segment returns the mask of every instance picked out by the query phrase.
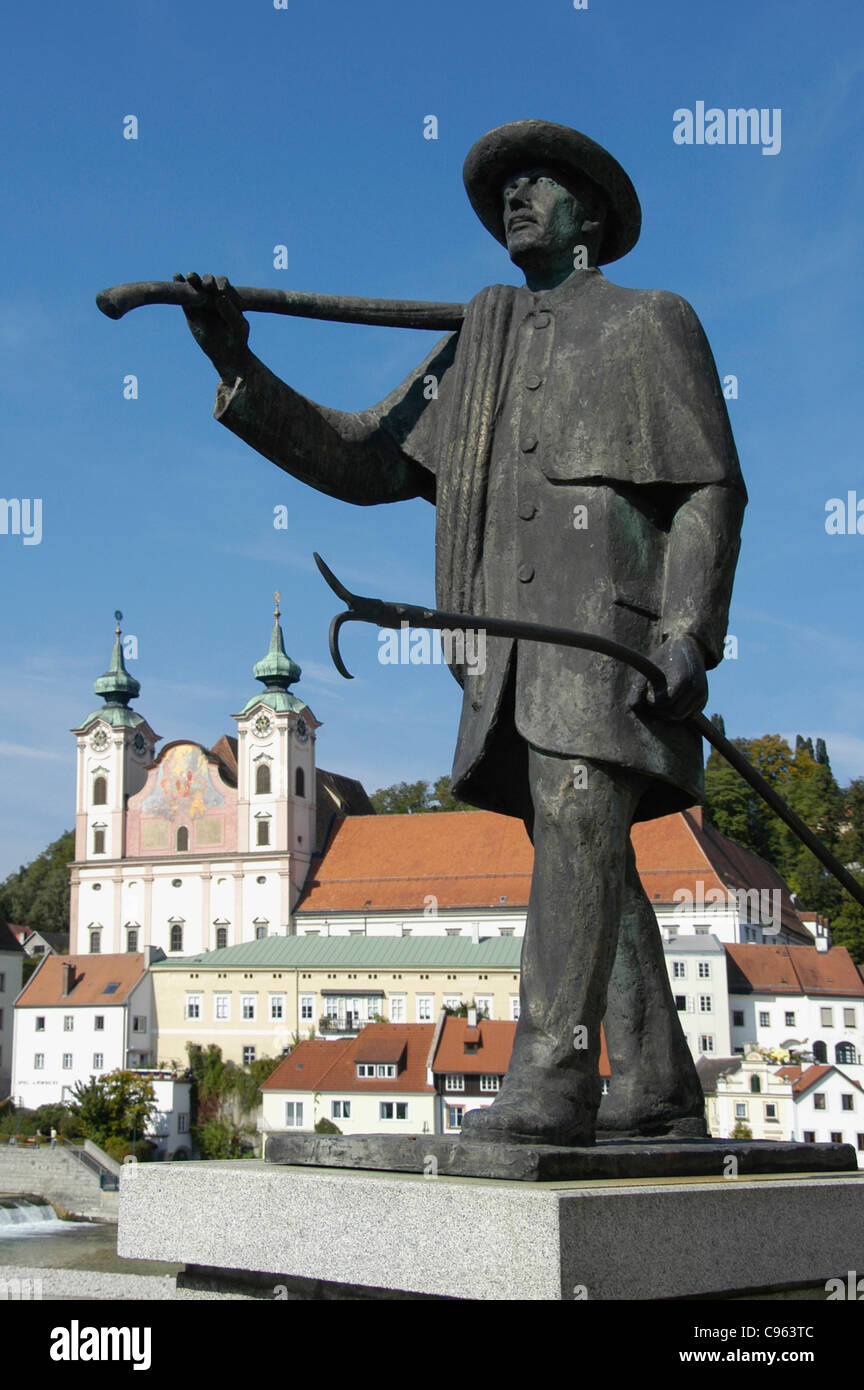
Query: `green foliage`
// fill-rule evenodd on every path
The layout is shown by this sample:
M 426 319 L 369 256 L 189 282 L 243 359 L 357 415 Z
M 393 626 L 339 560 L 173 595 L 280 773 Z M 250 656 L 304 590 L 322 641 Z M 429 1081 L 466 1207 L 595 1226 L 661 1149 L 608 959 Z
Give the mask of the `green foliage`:
M 74 857 L 74 832 L 70 830 L 50 845 L 35 859 L 7 877 L 0 886 L 0 919 L 10 923 L 25 925 L 31 929 L 55 932 L 69 932 L 69 880 L 68 865 Z
M 477 1006 L 476 1001 L 472 999 L 470 1003 L 463 1002 L 458 1008 L 449 1006 L 445 1006 L 443 1011 L 446 1016 L 467 1018 L 468 1013 L 470 1009 L 475 1009 L 478 1022 L 489 1018 L 488 1010 L 485 1006 L 481 1007 Z
M 316 1123 L 314 1127 L 314 1132 L 321 1134 L 338 1135 L 342 1134 L 342 1130 L 326 1117 L 321 1117 Z
M 134 1146 L 131 1140 L 118 1137 L 109 1137 L 102 1146 L 106 1154 L 117 1162 L 122 1163 L 127 1156 L 134 1155 L 138 1162 L 148 1162 L 152 1160 L 156 1150 L 156 1146 L 148 1141 L 139 1139 Z
M 73 1090 L 73 1099 L 70 1108 L 82 1135 L 104 1148 L 110 1139 L 131 1140 L 133 1133 L 143 1135 L 153 1118 L 156 1108 L 152 1082 L 129 1071 L 118 1070 L 103 1077 L 93 1078 L 87 1083 L 78 1082 Z
M 202 1159 L 224 1159 L 240 1157 L 244 1150 L 238 1128 L 229 1121 L 212 1117 L 199 1126 L 197 1137 Z
M 260 1105 L 260 1088 L 283 1059 L 263 1057 L 243 1068 L 223 1060 L 221 1049 L 216 1043 L 205 1047 L 187 1042 L 188 1065 L 195 1084 L 192 1089 L 190 1126 L 203 1158 L 226 1158 L 243 1156 L 246 1150 L 238 1120 L 256 1113 Z
M 446 775 L 438 778 L 433 785 L 423 780 L 412 783 L 402 782 L 373 792 L 370 800 L 377 814 L 390 814 L 423 813 L 443 811 L 469 811 L 475 808 L 455 799 L 451 789 L 450 778 Z
M 741 1120 L 737 1120 L 730 1134 L 730 1138 L 742 1140 L 752 1140 L 753 1136 L 751 1128 Z

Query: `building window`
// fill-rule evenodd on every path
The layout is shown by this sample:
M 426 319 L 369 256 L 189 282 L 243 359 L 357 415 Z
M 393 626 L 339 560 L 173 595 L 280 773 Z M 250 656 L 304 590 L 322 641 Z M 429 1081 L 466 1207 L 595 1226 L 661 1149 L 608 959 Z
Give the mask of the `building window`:
M 228 938 L 227 928 L 223 927 L 218 927 L 216 930 L 216 935 L 215 939 L 216 949 L 226 949 Z
M 708 979 L 711 975 L 711 971 L 710 962 L 698 962 L 698 976 L 702 979 Z
M 379 1119 L 383 1121 L 391 1120 L 404 1121 L 408 1119 L 408 1102 L 399 1102 L 385 1101 L 379 1103 Z
M 305 797 L 305 775 L 303 767 L 297 767 L 295 771 L 295 795 L 300 798 Z
M 314 1017 L 314 995 L 300 995 L 300 1017 L 301 1021 L 311 1021 Z
M 744 1027 L 744 1014 L 743 1010 L 733 1010 L 733 1027 Z
M 806 1131 L 806 1129 L 803 1133 L 803 1142 L 808 1143 L 815 1143 L 815 1131 Z
M 405 1009 L 406 1001 L 404 995 L 392 995 L 389 1001 L 389 1015 L 391 1023 L 405 1023 Z
M 180 952 L 183 948 L 183 928 L 182 924 L 172 924 L 170 932 L 170 945 L 169 949 L 174 952 Z
M 285 1102 L 285 1125 L 289 1128 L 302 1128 L 303 1124 L 303 1118 L 304 1102 L 289 1101 L 291 1102 Z
M 854 1045 L 849 1042 L 843 1042 L 835 1046 L 835 1059 L 837 1063 L 852 1065 L 857 1064 L 857 1051 Z
M 187 994 L 185 1016 L 187 1020 L 198 1020 L 201 1016 L 202 994 Z
M 752 1075 L 750 1078 L 750 1089 L 751 1093 L 757 1094 L 761 1093 L 761 1081 L 758 1075 Z
M 776 1122 L 778 1118 L 776 1103 L 765 1103 L 765 1118 L 767 1122 Z
M 856 1014 L 854 1008 L 843 1008 L 843 1015 L 844 1027 L 851 1028 L 856 1028 Z
M 280 994 L 278 995 L 271 995 L 269 1001 L 269 1015 L 271 1021 L 280 1021 L 284 1019 L 285 1013 L 285 996 Z
M 745 1120 L 747 1119 L 747 1107 L 746 1103 L 735 1103 L 735 1115 L 736 1119 Z
M 182 885 L 182 879 L 176 878 L 171 880 L 171 886 L 174 888 L 180 888 Z
M 711 996 L 701 994 L 699 1004 L 700 1012 L 712 1012 L 712 1001 Z
M 433 1016 L 434 996 L 428 995 L 418 995 L 416 1000 L 417 1014 L 417 1022 L 431 1022 Z
M 686 996 L 676 994 L 675 999 L 676 1010 L 679 1012 L 686 1012 Z
M 177 828 L 176 837 L 176 850 L 181 853 L 189 850 L 189 829 L 185 826 L 181 826 Z
M 34 1055 L 34 1069 L 44 1069 L 44 1054 L 38 1053 Z
M 446 1074 L 445 1079 L 445 1090 L 452 1092 L 464 1092 L 465 1088 L 465 1079 L 464 1074 Z
M 214 995 L 214 1016 L 217 1021 L 227 1021 L 230 1017 L 230 995 L 222 993 Z
M 255 786 L 255 791 L 257 795 L 271 795 L 271 771 L 269 763 L 263 762 L 256 767 Z
M 93 788 L 92 805 L 107 805 L 107 779 L 101 775 L 95 778 L 93 784 Z
M 485 1013 L 487 1019 L 492 1021 L 494 1009 L 493 1010 L 494 1001 L 492 995 L 476 995 L 475 1002 L 478 1013 L 478 1018 L 481 1013 Z
M 464 1106 L 448 1106 L 446 1110 L 447 1116 L 447 1128 L 451 1130 L 460 1129 L 462 1124 L 464 1112 Z
M 133 1016 L 133 1032 L 138 1033 L 147 1033 L 147 1016 Z
M 0 972 L 0 992 L 5 992 L 5 988 L 6 980 L 5 972 Z
M 101 951 L 101 931 L 90 931 L 90 953 L 97 954 Z
M 350 1119 L 351 1115 L 351 1100 L 335 1100 L 331 1102 L 331 1119 Z
M 784 1016 L 784 1027 L 796 1027 L 795 1020 L 796 1016 L 794 1012 L 785 1011 Z
M 759 1026 L 765 1028 L 770 1027 L 770 1011 L 759 1011 Z
M 250 1046 L 244 1046 L 242 1051 L 243 1063 L 244 1066 L 248 1066 L 255 1062 L 256 1058 L 256 1047 L 252 1045 Z
M 480 1091 L 485 1093 L 496 1092 L 500 1089 L 500 1079 L 499 1075 L 485 1074 L 480 1075 Z
M 241 998 L 241 1016 L 244 1021 L 254 1021 L 256 1017 L 256 996 L 252 995 L 243 995 Z
M 823 1064 L 827 1063 L 827 1046 L 824 1041 L 818 1040 L 813 1043 L 813 1053 L 814 1061 Z
M 105 854 L 105 828 L 94 828 L 93 835 L 93 854 Z
M 104 1065 L 104 1055 L 101 1053 L 94 1053 L 93 1058 L 93 1065 L 92 1069 L 95 1071 L 99 1071 L 103 1069 Z
M 258 846 L 269 846 L 270 842 L 270 824 L 268 820 L 263 819 L 256 822 L 256 842 Z
M 831 1142 L 839 1144 L 843 1142 L 843 1136 L 841 1132 L 835 1131 L 831 1131 Z
M 864 1134 L 859 1133 L 857 1136 L 857 1145 L 858 1151 L 864 1151 Z
M 94 1031 L 104 1031 L 104 1016 L 94 1016 Z
M 69 1053 L 64 1053 L 62 1060 L 62 1068 L 66 1070 L 71 1070 L 73 1065 L 73 1055 Z
M 712 1035 L 702 1034 L 699 1040 L 699 1049 L 701 1053 L 706 1054 L 713 1053 L 715 1049 L 714 1036 Z
M 686 978 L 686 962 L 676 960 L 673 963 L 673 979 L 681 979 Z
M 852 1111 L 854 1108 L 854 1099 L 853 1094 L 845 1093 L 841 1095 L 841 1108 L 845 1111 Z
M 70 1032 L 74 1030 L 74 1016 L 70 1015 L 65 1015 L 63 1021 L 63 1032 Z
M 824 1111 L 826 1108 L 826 1097 L 824 1093 L 816 1093 L 813 1098 L 814 1109 Z
M 189 1126 L 189 1113 L 178 1113 L 177 1118 L 177 1127 L 178 1133 L 187 1133 Z
M 268 934 L 268 929 L 266 925 L 259 925 L 255 927 L 255 939 L 265 939 Z
M 829 1028 L 833 1027 L 833 1009 L 829 1007 L 820 1009 L 821 1021 L 821 1026 L 824 1028 Z
M 511 1021 L 518 1021 L 520 1014 L 520 1000 L 518 995 L 511 995 L 509 1000 L 510 1012 L 510 1017 Z

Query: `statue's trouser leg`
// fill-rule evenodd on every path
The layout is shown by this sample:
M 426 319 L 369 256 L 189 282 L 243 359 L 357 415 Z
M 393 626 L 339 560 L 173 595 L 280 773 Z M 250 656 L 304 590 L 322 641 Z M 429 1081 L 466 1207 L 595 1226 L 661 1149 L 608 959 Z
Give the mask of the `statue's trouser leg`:
M 602 1129 L 634 1133 L 705 1133 L 703 1094 L 691 1053 L 680 1025 L 666 966 L 660 931 L 636 868 L 632 846 L 628 851 L 624 900 L 614 966 L 608 988 L 605 1032 L 612 1076 L 609 1094 L 601 1102 L 597 1125 Z
M 598 1073 L 600 1034 L 622 910 L 630 825 L 646 779 L 609 764 L 580 762 L 588 775 L 574 777 L 574 760 L 545 754 L 529 749 L 529 778 L 533 809 L 534 871 L 522 953 L 520 1011 L 510 1068 L 500 1094 L 490 1109 L 466 1113 L 462 1130 L 473 1137 L 527 1137 L 554 1143 L 584 1143 L 593 1141 L 601 1085 Z

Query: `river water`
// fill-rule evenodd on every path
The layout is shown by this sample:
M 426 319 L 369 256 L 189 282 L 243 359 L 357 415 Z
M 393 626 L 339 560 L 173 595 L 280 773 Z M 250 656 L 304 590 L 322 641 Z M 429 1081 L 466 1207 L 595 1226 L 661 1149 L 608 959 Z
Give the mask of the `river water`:
M 59 1220 L 50 1204 L 41 1200 L 19 1195 L 0 1195 L 0 1266 L 90 1270 L 101 1272 L 162 1276 L 176 1274 L 183 1266 L 159 1262 L 124 1259 L 117 1254 L 117 1225 L 99 1222 Z

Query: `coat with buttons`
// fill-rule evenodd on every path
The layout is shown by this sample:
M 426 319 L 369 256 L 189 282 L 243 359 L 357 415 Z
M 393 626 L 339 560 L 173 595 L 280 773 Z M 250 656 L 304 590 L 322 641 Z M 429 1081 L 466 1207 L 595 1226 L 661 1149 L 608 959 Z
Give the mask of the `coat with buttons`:
M 272 461 L 327 493 L 363 505 L 420 496 L 437 503 L 437 598 L 439 607 L 595 632 L 649 655 L 667 639 L 688 636 L 697 640 L 709 669 L 720 661 L 746 497 L 714 361 L 695 312 L 679 297 L 661 292 L 622 289 L 595 270 L 576 272 L 559 288 L 539 294 L 509 286 L 491 286 L 471 301 L 461 330 L 446 337 L 400 387 L 372 410 L 347 415 L 309 402 L 256 362 L 245 377 L 219 386 L 215 415 Z M 457 793 L 472 804 L 509 814 L 527 815 L 526 745 L 566 758 L 602 761 L 629 768 L 651 779 L 637 816 L 651 818 L 693 803 L 703 792 L 701 738 L 689 727 L 629 709 L 630 669 L 608 657 L 544 644 L 488 638 L 484 671 L 453 667 L 465 693 L 452 777 Z

